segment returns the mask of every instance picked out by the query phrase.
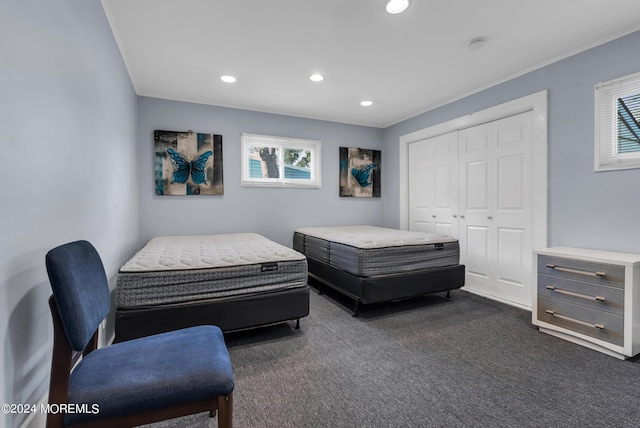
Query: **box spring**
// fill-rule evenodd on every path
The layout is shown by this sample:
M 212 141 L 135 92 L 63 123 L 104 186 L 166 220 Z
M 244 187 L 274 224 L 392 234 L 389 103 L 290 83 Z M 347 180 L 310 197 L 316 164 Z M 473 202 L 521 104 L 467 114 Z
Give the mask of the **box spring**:
M 116 341 L 126 340 L 141 334 L 146 335 L 201 323 L 219 325 L 224 332 L 295 319 L 308 314 L 307 260 L 303 254 L 253 233 L 237 233 L 235 234 L 187 236 L 169 236 L 153 238 L 122 267 L 117 276 L 115 297 L 116 307 Z M 285 305 L 280 308 L 259 308 L 255 305 Z
M 358 313 L 359 304 L 367 304 L 384 302 L 457 289 L 465 285 L 465 266 L 459 264 L 459 250 L 458 241 L 450 237 L 441 235 L 425 234 L 366 226 L 352 226 L 343 228 L 302 228 L 294 232 L 294 248 L 307 256 L 309 276 L 320 286 L 327 285 L 348 296 L 355 301 L 354 316 Z M 342 242 L 331 241 L 331 235 L 334 231 L 339 235 Z
M 294 234 L 294 249 L 309 257 L 358 276 L 364 277 L 413 271 L 443 266 L 455 265 L 459 263 L 459 242 L 448 235 L 430 234 L 367 226 L 350 226 L 348 227 L 313 227 L 297 229 Z
M 117 309 L 115 316 L 115 343 L 164 332 L 199 325 L 218 325 L 224 333 L 229 332 L 274 324 L 289 321 L 298 320 L 309 315 L 309 286 L 304 286 L 268 292 L 247 294 L 208 300 L 177 304 L 169 304 L 152 307 L 132 309 Z

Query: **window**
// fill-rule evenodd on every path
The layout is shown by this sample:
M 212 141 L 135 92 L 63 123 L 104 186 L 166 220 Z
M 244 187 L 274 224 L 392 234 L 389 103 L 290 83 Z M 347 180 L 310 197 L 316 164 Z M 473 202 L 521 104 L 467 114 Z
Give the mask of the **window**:
M 317 188 L 321 187 L 320 170 L 320 142 L 318 141 L 259 135 L 242 133 L 242 186 L 300 187 L 308 187 Z
M 595 90 L 596 97 L 595 170 L 600 171 L 634 168 L 640 168 L 640 72 L 636 74 L 596 85 Z

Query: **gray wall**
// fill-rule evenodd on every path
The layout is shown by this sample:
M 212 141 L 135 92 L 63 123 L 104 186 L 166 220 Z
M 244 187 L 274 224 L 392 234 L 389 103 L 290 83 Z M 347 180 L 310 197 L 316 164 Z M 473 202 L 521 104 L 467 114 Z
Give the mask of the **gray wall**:
M 47 301 L 51 293 L 44 265 L 45 253 L 53 247 L 72 240 L 85 239 L 91 241 L 102 255 L 108 276 L 112 279 L 117 269 L 138 243 L 138 204 L 136 134 L 136 97 L 99 0 L 0 0 L 0 188 L 2 236 L 0 242 L 0 403 L 38 403 L 47 391 L 52 343 L 52 330 Z M 0 427 L 17 427 L 24 421 L 25 415 L 0 414 Z
M 249 111 L 149 98 L 138 97 L 138 152 L 140 160 L 138 177 L 140 200 L 140 228 L 143 241 L 157 235 L 256 232 L 284 245 L 291 246 L 293 233 L 296 228 L 305 226 L 367 224 L 382 225 L 383 204 L 391 189 L 382 188 L 382 198 L 339 198 L 339 147 L 358 147 L 370 149 L 381 149 L 381 129 L 357 126 Z M 224 196 L 156 196 L 154 184 L 154 159 L 153 132 L 157 129 L 222 134 L 223 141 Z M 248 133 L 321 140 L 322 185 L 320 189 L 271 188 L 241 187 L 240 135 L 244 132 Z M 383 151 L 382 160 L 382 175 L 384 178 L 387 162 Z
M 640 253 L 640 169 L 603 172 L 594 173 L 594 84 L 614 79 L 640 71 L 640 31 L 552 64 L 413 118 L 383 130 L 384 152 L 387 167 L 383 182 L 386 191 L 384 224 L 389 227 L 399 227 L 399 137 L 405 134 L 543 90 L 548 90 L 549 199 L 549 219 L 548 240 L 550 246 L 572 246 L 626 252 Z

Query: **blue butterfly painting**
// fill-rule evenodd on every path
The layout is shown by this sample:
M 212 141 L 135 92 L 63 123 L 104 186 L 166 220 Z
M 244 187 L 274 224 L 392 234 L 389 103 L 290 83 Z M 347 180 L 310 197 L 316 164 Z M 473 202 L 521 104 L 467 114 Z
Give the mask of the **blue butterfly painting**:
M 190 175 L 193 182 L 198 185 L 202 184 L 206 184 L 206 166 L 209 159 L 214 153 L 210 150 L 205 152 L 197 156 L 196 158 L 189 162 L 185 157 L 176 150 L 172 148 L 166 148 L 166 152 L 169 156 L 174 166 L 173 179 L 173 183 L 186 183 Z
M 369 181 L 370 170 L 377 167 L 377 163 L 373 163 L 359 169 L 355 168 L 351 168 L 351 173 L 361 187 L 366 187 L 372 184 Z

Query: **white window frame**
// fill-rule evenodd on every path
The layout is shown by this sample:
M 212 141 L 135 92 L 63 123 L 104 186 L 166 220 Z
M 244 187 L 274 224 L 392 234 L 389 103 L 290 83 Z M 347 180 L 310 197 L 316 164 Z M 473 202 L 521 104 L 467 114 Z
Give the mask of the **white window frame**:
M 594 171 L 605 171 L 636 168 L 640 168 L 640 152 L 626 153 L 618 153 L 617 108 L 617 99 L 631 95 L 640 93 L 640 72 L 617 79 L 599 83 L 595 87 L 595 146 Z
M 321 188 L 321 141 L 252 134 L 242 133 L 241 138 L 241 172 L 242 176 L 241 181 L 241 186 L 276 187 L 315 188 Z M 250 151 L 249 146 L 268 147 L 279 148 L 280 157 L 278 164 L 280 169 L 279 174 L 280 178 L 256 178 L 250 177 L 249 158 Z M 284 169 L 284 151 L 289 148 L 311 150 L 310 179 L 301 179 L 285 178 Z

